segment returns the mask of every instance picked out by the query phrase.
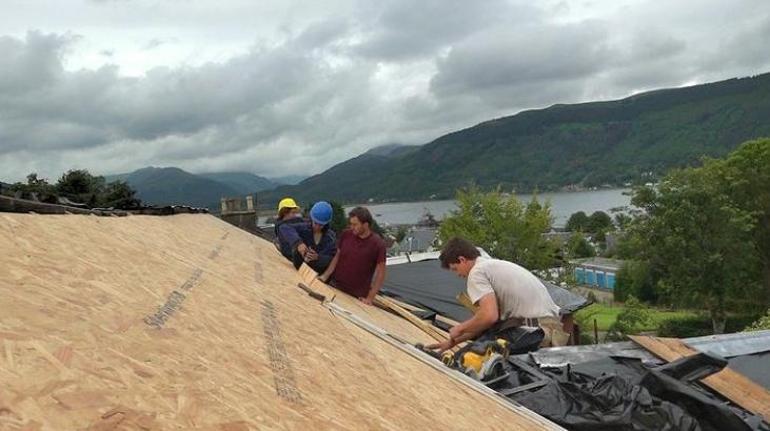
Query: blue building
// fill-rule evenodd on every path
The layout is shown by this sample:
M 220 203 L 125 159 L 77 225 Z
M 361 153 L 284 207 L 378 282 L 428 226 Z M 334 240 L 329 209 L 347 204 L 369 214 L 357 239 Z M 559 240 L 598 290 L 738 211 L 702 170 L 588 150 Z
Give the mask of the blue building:
M 577 284 L 590 287 L 595 287 L 608 290 L 613 290 L 615 286 L 616 275 L 622 266 L 623 261 L 596 257 L 596 258 L 583 259 L 575 260 L 571 262 L 574 266 L 574 274 Z

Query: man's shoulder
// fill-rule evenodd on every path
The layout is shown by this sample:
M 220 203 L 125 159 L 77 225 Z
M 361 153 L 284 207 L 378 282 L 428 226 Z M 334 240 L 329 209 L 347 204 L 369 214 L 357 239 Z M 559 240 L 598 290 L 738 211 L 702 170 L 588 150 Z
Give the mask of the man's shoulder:
M 344 241 L 349 239 L 354 235 L 350 229 L 344 229 L 338 236 L 338 240 L 341 244 Z
M 377 246 L 378 247 L 385 247 L 386 244 L 384 240 L 380 235 L 375 232 L 371 232 L 373 233 L 369 236 L 373 239 L 370 240 L 373 241 Z
M 483 270 L 483 269 L 499 265 L 499 262 L 504 262 L 494 258 L 478 257 L 471 271 L 476 270 Z
M 503 260 L 491 258 L 483 258 L 478 258 L 471 272 L 474 270 L 487 275 L 498 274 L 504 273 L 513 274 L 520 272 L 523 268 L 515 264 L 515 263 Z

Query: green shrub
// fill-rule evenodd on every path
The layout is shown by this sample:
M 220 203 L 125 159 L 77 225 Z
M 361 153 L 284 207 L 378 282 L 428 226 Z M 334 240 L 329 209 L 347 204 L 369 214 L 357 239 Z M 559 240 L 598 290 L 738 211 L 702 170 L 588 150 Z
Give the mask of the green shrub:
M 629 335 L 638 334 L 646 325 L 650 324 L 652 317 L 649 308 L 634 297 L 630 296 L 624 305 L 624 309 L 617 317 L 615 322 L 610 327 L 605 340 L 614 341 L 619 341 L 624 339 Z
M 668 319 L 661 322 L 657 331 L 657 335 L 663 337 L 686 338 L 709 335 L 713 335 L 713 327 L 711 319 L 708 315 L 704 314 L 703 315 Z M 756 315 L 740 315 L 728 316 L 726 322 L 725 333 L 730 333 L 742 331 L 752 324 L 756 319 Z
M 590 345 L 595 344 L 595 340 L 593 336 L 590 328 L 585 328 L 585 329 L 581 327 L 579 342 L 578 344 L 581 345 Z
M 743 331 L 753 331 L 766 330 L 770 330 L 770 308 L 765 315 L 748 326 Z

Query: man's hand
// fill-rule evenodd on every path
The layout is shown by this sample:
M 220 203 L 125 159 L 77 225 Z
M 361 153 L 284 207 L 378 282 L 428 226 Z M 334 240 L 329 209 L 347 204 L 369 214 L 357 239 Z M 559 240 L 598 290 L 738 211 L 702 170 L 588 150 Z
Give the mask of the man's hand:
M 368 297 L 359 297 L 359 300 L 365 304 L 370 305 L 374 304 L 373 303 L 373 300 Z
M 428 345 L 425 347 L 428 349 L 434 350 L 438 350 L 439 355 L 440 354 L 449 349 L 455 346 L 452 338 L 449 339 L 439 343 Z
M 314 261 L 318 259 L 318 254 L 315 250 L 311 248 L 307 248 L 307 250 L 305 254 L 304 255 L 304 259 L 307 263 L 308 262 Z
M 317 279 L 322 282 L 325 283 L 327 282 L 330 276 L 330 275 L 325 273 L 323 274 L 317 275 L 316 279 Z
M 307 252 L 308 252 L 308 248 L 304 243 L 300 243 L 297 247 L 297 252 L 300 253 L 301 256 L 305 257 Z
M 462 334 L 463 333 L 461 327 L 460 329 L 460 325 L 456 325 L 452 327 L 451 327 L 449 331 L 449 334 L 452 339 L 458 339 Z

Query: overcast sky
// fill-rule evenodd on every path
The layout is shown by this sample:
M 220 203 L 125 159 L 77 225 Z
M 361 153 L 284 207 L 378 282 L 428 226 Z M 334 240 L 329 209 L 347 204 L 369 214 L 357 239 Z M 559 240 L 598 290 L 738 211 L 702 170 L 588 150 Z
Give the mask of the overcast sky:
M 637 0 L 565 1 L 445 0 L 325 1 L 261 0 L 2 0 L 0 19 L 0 180 L 13 182 L 33 171 L 53 180 L 69 168 L 86 168 L 97 174 L 128 172 L 146 166 L 177 166 L 192 172 L 245 171 L 267 176 L 313 174 L 375 146 L 391 143 L 420 144 L 485 120 L 551 104 L 619 98 L 641 91 L 770 72 L 770 0 L 703 0 L 681 1 Z

